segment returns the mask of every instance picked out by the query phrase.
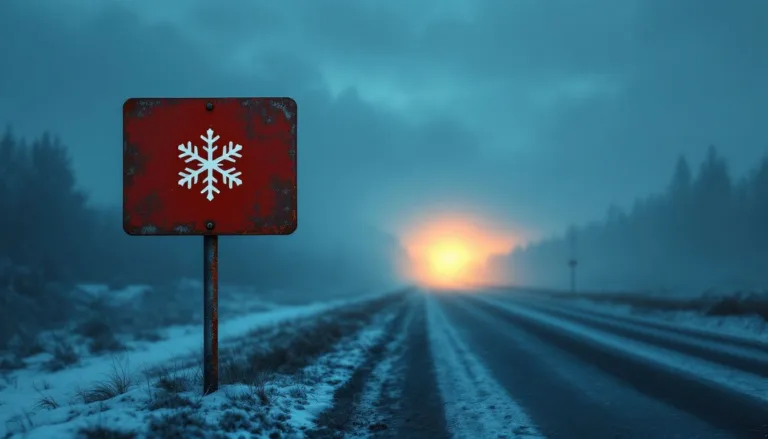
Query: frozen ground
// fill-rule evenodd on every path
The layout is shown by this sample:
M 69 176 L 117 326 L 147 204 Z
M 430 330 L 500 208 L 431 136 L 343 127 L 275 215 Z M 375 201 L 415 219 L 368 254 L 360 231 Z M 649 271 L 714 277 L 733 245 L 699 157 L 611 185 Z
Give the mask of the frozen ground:
M 287 437 L 309 427 L 313 418 L 326 407 L 336 388 L 344 383 L 360 361 L 364 359 L 369 345 L 381 336 L 391 315 L 380 311 L 388 294 L 369 294 L 363 297 L 297 306 L 262 304 L 259 310 L 220 321 L 221 390 L 213 395 L 201 397 L 200 366 L 202 328 L 198 325 L 164 327 L 162 339 L 127 342 L 125 352 L 100 356 L 78 351 L 79 361 L 55 371 L 46 367 L 52 354 L 44 353 L 23 359 L 26 367 L 4 373 L 0 379 L 0 438 L 41 438 L 226 437 Z M 147 288 L 135 285 L 110 296 L 128 300 Z M 104 286 L 84 286 L 83 291 L 94 295 L 105 294 Z M 107 430 L 125 431 L 123 435 L 107 436 Z M 364 315 L 359 315 L 359 307 L 374 307 Z
M 700 334 L 678 327 L 664 329 L 655 324 L 629 322 L 624 315 L 596 316 L 593 310 L 577 309 L 565 301 L 508 292 L 504 294 L 447 294 L 438 300 L 450 324 L 432 331 L 436 337 L 451 338 L 452 331 L 460 337 L 469 351 L 457 356 L 455 362 L 447 352 L 439 355 L 443 362 L 457 364 L 449 369 L 453 374 L 480 381 L 495 381 L 495 394 L 505 390 L 513 406 L 520 409 L 543 436 L 551 438 L 584 437 L 595 439 L 697 438 L 704 439 L 761 439 L 768 433 L 765 407 L 768 403 L 767 354 L 754 340 L 733 341 L 726 337 Z M 451 385 L 444 397 L 457 402 L 445 405 L 446 418 L 453 411 L 462 409 L 460 402 L 471 401 L 482 386 Z M 485 419 L 482 404 L 470 404 L 464 413 L 476 413 L 483 422 L 478 426 L 458 425 L 468 435 L 494 424 Z M 467 396 L 450 398 L 451 391 L 460 392 Z M 484 368 L 473 366 L 473 356 L 483 364 Z M 487 390 L 482 397 L 493 393 Z
M 536 298 L 553 299 L 574 307 L 605 314 L 664 324 L 751 340 L 756 340 L 768 343 L 768 292 L 737 293 L 717 290 L 694 293 L 688 290 L 672 292 L 668 291 L 645 294 L 630 292 L 621 293 L 613 292 L 594 292 L 573 294 L 565 291 L 543 290 L 515 288 L 495 288 L 490 295 L 510 295 L 514 297 L 530 296 Z
M 763 405 L 768 402 L 765 374 L 768 356 L 754 340 L 741 344 L 680 329 L 676 323 L 661 328 L 657 317 L 640 316 L 626 307 L 510 294 L 418 294 L 390 289 L 385 293 L 299 306 L 259 303 L 257 312 L 235 313 L 220 321 L 219 390 L 210 396 L 201 395 L 201 325 L 178 325 L 162 328 L 162 339 L 125 340 L 124 352 L 95 355 L 81 349 L 77 363 L 61 363 L 55 371 L 49 366 L 56 353 L 44 353 L 25 358 L 24 367 L 4 374 L 0 391 L 0 439 L 123 439 L 270 438 L 340 439 L 509 438 L 563 437 L 562 432 L 595 439 L 664 437 L 747 438 L 765 423 Z M 131 287 L 118 294 L 130 303 L 143 287 Z M 77 335 L 69 334 L 69 344 L 80 342 Z M 105 294 L 87 286 L 88 294 Z
M 666 323 L 672 325 L 685 327 L 697 330 L 730 335 L 735 337 L 759 340 L 768 343 L 768 321 L 758 315 L 727 315 L 723 316 L 709 315 L 702 311 L 691 311 L 642 308 L 626 304 L 611 303 L 584 299 L 568 299 L 569 303 L 580 308 L 597 311 L 612 315 L 621 315 L 635 319 Z
M 520 318 L 538 321 L 569 334 L 573 334 L 593 341 L 599 344 L 634 357 L 641 361 L 649 361 L 677 371 L 682 375 L 694 376 L 701 380 L 706 381 L 768 403 L 768 381 L 763 377 L 737 370 L 733 368 L 640 341 L 616 335 L 606 331 L 596 329 L 584 324 L 574 322 L 560 316 L 554 316 L 541 310 L 508 303 L 491 298 L 481 298 L 486 302 Z

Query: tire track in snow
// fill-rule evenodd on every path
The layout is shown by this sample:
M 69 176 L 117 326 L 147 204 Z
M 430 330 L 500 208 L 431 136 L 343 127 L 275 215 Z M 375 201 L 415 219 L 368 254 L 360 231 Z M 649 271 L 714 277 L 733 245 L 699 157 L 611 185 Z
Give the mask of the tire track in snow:
M 398 402 L 402 399 L 403 381 L 404 375 L 402 360 L 408 336 L 408 328 L 412 323 L 415 311 L 413 304 L 409 304 L 402 321 L 395 327 L 396 334 L 383 348 L 383 352 L 377 356 L 378 362 L 372 366 L 356 406 L 352 424 L 358 427 L 355 432 L 344 436 L 349 439 L 382 438 L 392 437 L 395 425 L 394 413 L 400 409 Z
M 390 392 L 396 390 L 389 384 L 400 376 L 389 376 L 393 366 L 392 358 L 399 359 L 405 339 L 405 330 L 413 315 L 412 299 L 405 299 L 392 312 L 391 316 L 380 329 L 381 333 L 374 343 L 367 346 L 363 355 L 364 359 L 342 370 L 344 378 L 333 391 L 327 408 L 317 416 L 314 428 L 306 431 L 306 437 L 314 439 L 349 438 L 366 438 L 382 431 L 388 431 L 390 420 L 390 412 L 377 404 Z M 390 400 L 397 400 L 399 395 L 394 395 Z
M 438 385 L 444 404 L 445 417 L 453 439 L 497 438 L 543 438 L 522 408 L 513 401 L 455 331 L 434 298 L 427 297 L 427 313 L 430 347 L 435 364 Z
M 759 376 L 768 377 L 768 354 L 765 350 L 751 349 L 705 338 L 682 334 L 646 326 L 641 323 L 631 322 L 614 318 L 610 316 L 602 316 L 576 309 L 571 309 L 561 306 L 547 305 L 536 303 L 527 306 L 528 307 L 609 333 L 647 343 L 656 346 L 754 374 Z
M 629 338 L 619 336 L 517 304 L 511 304 L 488 297 L 474 296 L 466 299 L 491 314 L 514 323 L 536 334 L 551 344 L 589 361 L 598 367 L 652 398 L 667 403 L 738 437 L 753 438 L 765 438 L 768 407 L 768 384 L 764 378 Z
M 503 313 L 539 323 L 561 331 L 567 334 L 584 339 L 645 362 L 656 364 L 685 375 L 694 377 L 723 389 L 739 393 L 755 402 L 768 404 L 768 382 L 762 377 L 735 369 L 682 353 L 654 345 L 640 340 L 613 334 L 609 332 L 591 327 L 586 324 L 549 314 L 540 310 L 518 304 L 513 305 L 484 297 L 475 297 L 476 301 Z

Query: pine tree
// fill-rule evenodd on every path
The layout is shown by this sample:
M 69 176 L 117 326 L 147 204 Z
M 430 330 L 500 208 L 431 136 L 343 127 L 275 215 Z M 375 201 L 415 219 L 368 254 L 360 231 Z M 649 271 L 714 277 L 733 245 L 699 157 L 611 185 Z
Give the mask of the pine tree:
M 691 169 L 686 158 L 681 155 L 677 160 L 673 176 L 669 186 L 669 195 L 675 200 L 687 198 L 690 193 L 693 179 Z

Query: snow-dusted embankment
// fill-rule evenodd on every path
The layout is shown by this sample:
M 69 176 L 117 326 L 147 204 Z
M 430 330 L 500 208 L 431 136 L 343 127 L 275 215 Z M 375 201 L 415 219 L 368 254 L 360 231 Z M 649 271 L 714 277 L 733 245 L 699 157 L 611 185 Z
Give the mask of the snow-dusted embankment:
M 54 372 L 39 370 L 32 363 L 29 368 L 15 371 L 4 377 L 5 384 L 0 386 L 0 437 L 51 438 L 76 437 L 76 432 L 85 429 L 111 428 L 134 434 L 136 438 L 164 437 L 164 429 L 192 423 L 190 433 L 209 432 L 215 437 L 236 437 L 246 431 L 268 434 L 272 431 L 305 428 L 331 397 L 335 387 L 343 383 L 343 373 L 363 358 L 368 346 L 381 336 L 388 317 L 385 311 L 397 302 L 397 294 L 386 293 L 296 307 L 275 307 L 269 311 L 240 316 L 220 322 L 221 363 L 220 368 L 222 387 L 219 393 L 202 399 L 199 366 L 193 365 L 201 356 L 202 330 L 195 326 L 168 328 L 168 339 L 143 344 L 118 356 L 84 358 L 77 365 Z M 324 379 L 333 374 L 339 375 L 338 383 L 329 383 Z
M 673 327 L 690 329 L 699 332 L 731 337 L 738 339 L 759 341 L 768 345 L 768 321 L 756 314 L 736 315 L 707 315 L 701 311 L 679 311 L 660 309 L 640 309 L 628 304 L 609 303 L 583 299 L 572 299 L 562 301 L 568 306 L 591 312 L 623 317 L 629 320 Z
M 549 330 L 567 334 L 575 340 L 582 340 L 620 354 L 635 361 L 675 373 L 679 376 L 691 378 L 733 395 L 743 395 L 745 404 L 756 406 L 768 404 L 768 378 L 738 368 L 740 358 L 745 363 L 768 362 L 768 356 L 762 352 L 736 345 L 728 346 L 723 343 L 670 332 L 665 332 L 658 328 L 644 327 L 636 322 L 623 322 L 576 311 L 550 309 L 521 301 L 512 302 L 489 296 L 476 296 L 474 300 L 521 320 L 533 322 Z M 718 362 L 705 357 L 710 358 L 718 358 Z M 732 364 L 728 364 L 729 356 Z M 674 343 L 675 349 L 670 348 Z

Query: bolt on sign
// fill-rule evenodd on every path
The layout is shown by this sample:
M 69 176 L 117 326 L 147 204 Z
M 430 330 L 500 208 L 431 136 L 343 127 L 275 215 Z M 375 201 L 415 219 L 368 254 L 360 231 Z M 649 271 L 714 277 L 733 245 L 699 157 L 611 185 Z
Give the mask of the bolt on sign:
M 209 394 L 218 388 L 217 310 L 218 282 L 218 235 L 288 235 L 295 231 L 297 224 L 297 105 L 291 98 L 133 98 L 123 104 L 123 229 L 130 235 L 204 235 L 203 257 L 204 267 L 204 391 Z

